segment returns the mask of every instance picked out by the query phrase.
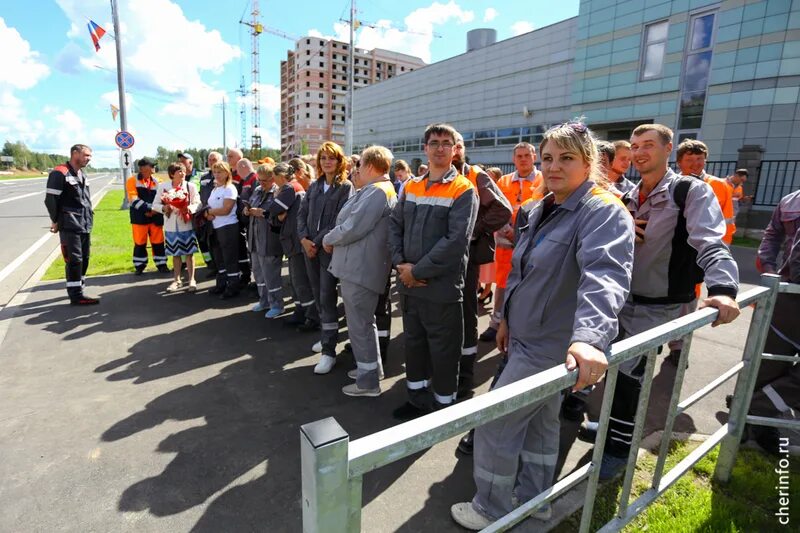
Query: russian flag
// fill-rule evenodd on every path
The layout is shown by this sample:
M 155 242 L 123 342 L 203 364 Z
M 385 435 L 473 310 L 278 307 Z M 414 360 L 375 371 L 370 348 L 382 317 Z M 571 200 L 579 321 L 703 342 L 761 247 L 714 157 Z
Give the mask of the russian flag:
M 106 31 L 101 27 L 93 21 L 89 20 L 87 26 L 93 43 L 96 51 L 100 50 L 99 40 L 105 35 Z

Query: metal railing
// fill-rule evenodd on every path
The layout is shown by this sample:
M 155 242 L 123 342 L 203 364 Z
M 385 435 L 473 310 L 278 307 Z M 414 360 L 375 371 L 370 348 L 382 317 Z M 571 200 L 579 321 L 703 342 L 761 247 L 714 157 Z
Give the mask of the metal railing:
M 612 345 L 596 441 L 591 462 L 579 468 L 534 498 L 487 527 L 484 532 L 504 531 L 523 520 L 544 504 L 553 500 L 584 480 L 588 480 L 580 527 L 581 533 L 590 531 L 594 503 L 599 481 L 599 466 L 604 450 L 609 417 L 620 364 L 642 355 L 647 357 L 641 393 L 617 516 L 602 527 L 600 531 L 618 531 L 634 518 L 718 444 L 722 442 L 715 473 L 716 479 L 725 483 L 730 477 L 745 423 L 800 428 L 800 422 L 746 416 L 761 359 L 788 360 L 785 356 L 762 355 L 778 291 L 800 294 L 800 286 L 783 283 L 775 275 L 763 275 L 762 286 L 747 290 L 736 299 L 740 307 L 755 305 L 741 362 L 683 401 L 679 402 L 693 332 L 715 320 L 719 312 L 713 308 L 705 308 L 616 343 Z M 307 532 L 348 532 L 361 531 L 362 475 L 461 434 L 468 430 L 555 395 L 576 384 L 577 374 L 561 365 L 553 368 L 444 409 L 350 442 L 347 432 L 332 418 L 302 425 L 301 437 L 303 530 Z M 630 498 L 637 454 L 642 437 L 658 347 L 668 341 L 680 337 L 684 340 L 651 487 L 631 503 Z M 738 375 L 728 422 L 668 472 L 663 472 L 676 416 L 728 380 Z
M 800 187 L 800 160 L 762 160 L 757 175 L 753 205 L 764 206 L 776 206 L 784 196 Z

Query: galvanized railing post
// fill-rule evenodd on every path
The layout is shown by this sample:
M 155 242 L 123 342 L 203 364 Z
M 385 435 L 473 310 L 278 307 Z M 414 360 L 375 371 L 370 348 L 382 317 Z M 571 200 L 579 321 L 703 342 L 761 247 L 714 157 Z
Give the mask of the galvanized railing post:
M 759 300 L 752 317 L 743 355 L 744 368 L 737 378 L 728 424 L 728 435 L 721 441 L 719 454 L 715 470 L 715 480 L 722 482 L 728 482 L 737 454 L 759 369 L 762 355 L 770 325 L 781 277 L 771 274 L 762 274 L 760 284 L 771 289 L 766 298 Z
M 654 349 L 646 354 L 647 359 L 642 382 L 639 403 L 636 414 L 628 459 L 624 476 L 622 491 L 620 497 L 618 517 L 623 517 L 626 515 L 631 493 L 633 479 L 638 456 L 639 447 L 643 435 L 652 384 L 657 353 Z
M 341 533 L 360 531 L 361 495 L 361 477 L 350 482 L 348 472 L 348 456 L 349 436 L 333 417 L 325 419 L 301 426 L 302 505 L 303 519 L 303 531 L 307 533 Z
M 661 441 L 659 452 L 651 486 L 656 489 L 659 485 L 662 477 L 671 439 L 679 401 L 689 357 L 693 333 L 689 333 L 684 338 L 680 357 L 673 384 L 673 388 Z
M 605 379 L 605 389 L 598 423 L 598 427 L 592 459 L 592 465 L 587 482 L 585 501 L 582 512 L 579 533 L 589 533 L 593 515 L 593 508 L 598 488 L 600 468 L 605 447 L 605 443 L 608 429 L 608 423 L 611 411 L 618 375 L 619 365 L 609 367 Z

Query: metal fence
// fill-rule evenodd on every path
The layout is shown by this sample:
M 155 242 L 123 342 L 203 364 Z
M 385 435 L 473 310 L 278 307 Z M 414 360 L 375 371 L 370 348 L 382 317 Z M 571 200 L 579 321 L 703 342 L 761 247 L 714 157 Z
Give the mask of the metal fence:
M 800 294 L 800 286 L 783 283 L 775 275 L 763 275 L 762 286 L 745 291 L 737 300 L 740 306 L 755 305 L 741 362 L 684 400 L 679 402 L 693 332 L 714 321 L 718 313 L 714 308 L 706 308 L 616 343 L 612 347 L 600 417 L 599 429 L 591 462 L 579 468 L 487 528 L 483 532 L 505 531 L 523 520 L 544 504 L 553 500 L 583 481 L 588 479 L 580 527 L 581 533 L 590 531 L 599 473 L 619 364 L 643 355 L 647 358 L 640 403 L 635 421 L 631 449 L 621 491 L 617 516 L 602 527 L 600 531 L 619 531 L 672 485 L 715 446 L 722 442 L 714 475 L 719 482 L 726 482 L 730 477 L 745 423 L 800 429 L 800 422 L 747 416 L 761 359 L 787 361 L 791 357 L 762 354 L 778 291 Z M 563 364 L 548 370 L 439 411 L 350 442 L 346 432 L 332 417 L 301 426 L 301 446 L 303 529 L 307 532 L 350 532 L 361 531 L 362 475 L 463 433 L 470 429 L 557 394 L 576 383 L 577 371 L 567 371 Z M 637 453 L 642 437 L 658 347 L 679 336 L 685 340 L 677 370 L 655 471 L 650 488 L 631 503 L 630 498 Z M 676 416 L 734 376 L 738 376 L 728 422 L 669 471 L 663 472 Z
M 763 206 L 774 206 L 778 204 L 781 198 L 800 187 L 800 160 L 763 160 L 759 169 L 756 183 L 756 187 L 753 204 Z

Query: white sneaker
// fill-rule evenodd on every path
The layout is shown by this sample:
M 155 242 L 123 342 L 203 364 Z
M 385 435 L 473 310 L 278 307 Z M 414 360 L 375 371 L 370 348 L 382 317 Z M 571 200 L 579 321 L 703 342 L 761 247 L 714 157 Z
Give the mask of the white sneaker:
M 321 353 L 322 351 L 322 346 L 321 341 L 317 341 L 311 348 L 314 353 Z
M 346 395 L 355 397 L 364 396 L 371 397 L 375 397 L 380 396 L 381 392 L 382 392 L 379 386 L 374 389 L 362 389 L 357 386 L 354 382 L 353 384 L 347 385 L 342 388 L 342 392 Z
M 477 512 L 473 507 L 471 502 L 464 502 L 455 504 L 451 506 L 451 515 L 455 522 L 467 529 L 475 531 L 479 531 L 489 526 L 492 522 L 490 519 Z
M 323 354 L 318 364 L 314 368 L 314 374 L 325 374 L 329 373 L 335 364 L 336 358 Z

